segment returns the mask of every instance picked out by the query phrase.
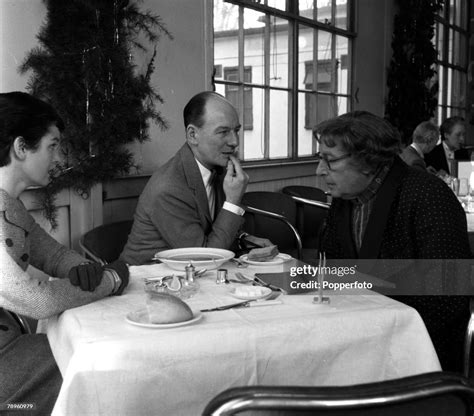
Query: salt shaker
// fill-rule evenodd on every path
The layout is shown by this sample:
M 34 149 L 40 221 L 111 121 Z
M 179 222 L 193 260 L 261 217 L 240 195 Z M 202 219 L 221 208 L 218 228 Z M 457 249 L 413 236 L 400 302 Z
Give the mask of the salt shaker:
M 185 268 L 186 276 L 186 280 L 189 282 L 194 282 L 195 272 L 195 267 L 190 262 Z
M 225 283 L 227 279 L 227 269 L 218 269 L 217 271 L 216 284 Z

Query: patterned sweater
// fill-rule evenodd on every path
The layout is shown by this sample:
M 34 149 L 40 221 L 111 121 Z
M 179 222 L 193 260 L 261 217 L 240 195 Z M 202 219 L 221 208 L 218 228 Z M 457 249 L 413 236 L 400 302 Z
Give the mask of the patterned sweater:
M 36 319 L 43 319 L 59 313 L 65 310 L 89 303 L 109 295 L 113 288 L 113 283 L 110 277 L 104 278 L 94 292 L 83 291 L 79 288 L 72 285 L 67 278 L 70 268 L 87 260 L 77 253 L 64 247 L 48 234 L 36 223 L 20 200 L 12 198 L 8 193 L 0 188 L 0 324 L 8 326 L 12 323 L 5 315 L 2 308 Z M 26 272 L 29 264 L 53 277 L 58 278 L 44 281 L 33 278 Z M 0 349 L 11 337 L 12 331 L 0 331 Z
M 360 250 L 356 250 L 351 231 L 351 202 L 337 198 L 333 200 L 321 237 L 321 250 L 326 252 L 327 258 L 338 259 L 377 259 L 378 270 L 387 270 L 387 265 L 392 267 L 391 271 L 398 283 L 405 279 L 421 279 L 423 285 L 430 284 L 430 274 L 421 276 L 418 269 L 413 268 L 412 273 L 404 269 L 397 271 L 392 268 L 395 262 L 382 259 L 471 259 L 465 213 L 452 191 L 438 178 L 425 172 L 408 167 L 398 157 L 378 192 L 365 232 Z M 469 316 L 469 302 L 467 296 L 398 296 L 397 299 L 417 309 L 424 321 L 431 336 L 444 370 L 459 370 L 463 336 Z M 455 277 L 463 287 L 470 287 L 469 274 L 458 273 Z

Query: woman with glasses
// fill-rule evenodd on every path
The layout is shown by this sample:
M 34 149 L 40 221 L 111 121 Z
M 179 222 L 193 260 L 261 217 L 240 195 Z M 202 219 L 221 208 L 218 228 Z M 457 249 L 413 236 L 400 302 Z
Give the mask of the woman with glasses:
M 429 173 L 408 167 L 399 157 L 401 139 L 398 131 L 385 120 L 368 112 L 356 111 L 326 121 L 315 127 L 314 134 L 319 143 L 320 160 L 316 173 L 324 179 L 333 198 L 325 226 L 321 234 L 321 250 L 325 252 L 328 259 L 373 259 L 365 264 L 369 272 L 389 279 L 397 285 L 399 295 L 423 294 L 429 296 L 405 296 L 398 299 L 415 307 L 423 318 L 436 348 L 444 370 L 460 370 L 463 334 L 469 317 L 468 298 L 463 296 L 434 296 L 445 294 L 445 282 L 456 288 L 469 289 L 468 261 L 457 260 L 451 264 L 452 268 L 443 274 L 436 268 L 448 259 L 471 259 L 465 214 L 455 195 L 444 182 Z

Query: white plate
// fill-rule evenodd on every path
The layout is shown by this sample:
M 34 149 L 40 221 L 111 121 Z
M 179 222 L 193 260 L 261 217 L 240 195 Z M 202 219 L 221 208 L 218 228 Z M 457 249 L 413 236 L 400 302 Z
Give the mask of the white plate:
M 239 258 L 241 261 L 250 265 L 263 266 L 270 266 L 281 264 L 293 258 L 289 255 L 284 253 L 279 253 L 276 257 L 269 261 L 261 262 L 263 261 L 258 261 L 248 260 L 248 256 L 247 254 L 243 255 Z
M 159 252 L 155 254 L 154 259 L 157 259 L 164 263 L 169 267 L 175 270 L 184 271 L 186 266 L 191 263 L 197 268 L 205 268 L 209 270 L 215 269 L 221 266 L 221 265 L 235 256 L 233 252 L 228 250 L 215 248 L 194 247 L 192 248 L 188 248 L 172 249 Z
M 256 286 L 239 286 L 230 289 L 230 294 L 234 297 L 238 299 L 247 300 L 251 300 L 262 299 L 268 297 L 272 292 L 271 288 Z
M 149 318 L 147 309 L 145 308 L 132 312 L 128 313 L 125 318 L 127 322 L 133 325 L 141 327 L 150 328 L 163 329 L 172 328 L 189 325 L 194 323 L 198 321 L 202 318 L 202 314 L 199 312 L 193 312 L 194 317 L 189 320 L 175 323 L 165 324 L 154 324 L 149 322 Z

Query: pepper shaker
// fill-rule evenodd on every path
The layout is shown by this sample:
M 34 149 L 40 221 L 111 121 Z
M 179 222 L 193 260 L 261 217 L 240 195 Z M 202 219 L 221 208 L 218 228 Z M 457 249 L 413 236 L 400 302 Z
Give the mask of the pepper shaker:
M 195 267 L 190 262 L 185 268 L 186 276 L 186 280 L 189 282 L 194 282 L 195 272 Z

